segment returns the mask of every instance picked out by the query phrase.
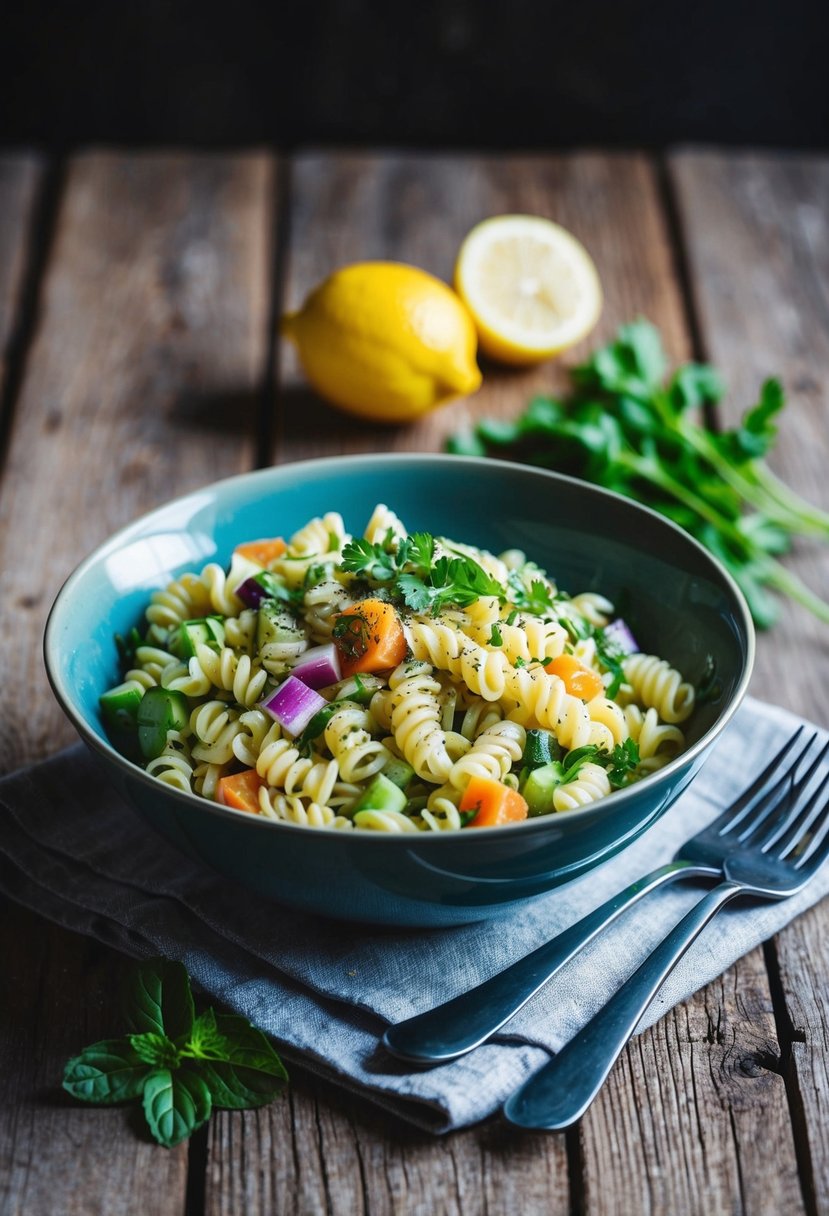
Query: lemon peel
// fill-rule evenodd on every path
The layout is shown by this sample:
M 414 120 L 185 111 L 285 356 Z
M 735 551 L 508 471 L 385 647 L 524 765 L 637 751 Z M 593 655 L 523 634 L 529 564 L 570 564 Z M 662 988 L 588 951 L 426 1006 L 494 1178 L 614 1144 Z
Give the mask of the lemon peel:
M 336 407 L 363 418 L 394 425 L 411 421 L 455 398 L 471 394 L 480 387 L 481 377 L 475 358 L 477 342 L 475 326 L 465 307 L 450 286 L 419 268 L 396 262 L 373 261 L 350 264 L 336 271 L 311 292 L 301 309 L 282 318 L 281 332 L 295 343 L 305 375 L 319 394 Z

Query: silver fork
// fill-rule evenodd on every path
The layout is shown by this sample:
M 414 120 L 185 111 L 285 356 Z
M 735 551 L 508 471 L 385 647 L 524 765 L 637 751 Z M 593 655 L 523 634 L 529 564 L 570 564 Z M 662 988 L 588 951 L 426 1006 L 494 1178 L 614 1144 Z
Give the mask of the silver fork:
M 741 896 L 780 901 L 803 889 L 829 855 L 829 772 L 812 781 L 829 747 L 824 748 L 802 776 L 797 775 L 798 764 L 792 765 L 783 793 L 761 800 L 753 814 L 745 810 L 738 832 L 739 846 L 730 850 L 722 865 L 724 880 L 700 900 L 581 1031 L 559 1053 L 508 1100 L 503 1109 L 508 1121 L 526 1128 L 561 1130 L 571 1125 L 585 1113 L 660 986 L 697 936 L 727 902 Z
M 430 1010 L 388 1028 L 382 1042 L 394 1056 L 420 1063 L 438 1063 L 454 1059 L 477 1047 L 497 1031 L 570 960 L 603 929 L 650 892 L 677 879 L 722 878 L 724 860 L 741 843 L 741 828 L 745 828 L 752 813 L 763 814 L 757 803 L 765 795 L 763 807 L 771 807 L 784 796 L 789 776 L 814 742 L 815 735 L 803 746 L 795 751 L 804 729 L 798 728 L 752 784 L 709 826 L 681 846 L 673 860 L 621 891 L 576 924 L 482 984 Z

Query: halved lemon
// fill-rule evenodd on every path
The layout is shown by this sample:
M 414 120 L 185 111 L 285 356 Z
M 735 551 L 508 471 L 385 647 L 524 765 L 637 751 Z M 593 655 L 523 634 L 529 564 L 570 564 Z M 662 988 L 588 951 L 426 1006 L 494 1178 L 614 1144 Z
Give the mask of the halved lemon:
M 602 308 L 602 289 L 595 265 L 583 245 L 563 227 L 545 218 L 523 215 L 501 215 L 483 221 L 470 231 L 459 250 L 455 271 L 455 287 L 475 320 L 481 349 L 493 359 L 516 365 L 530 365 L 560 353 L 585 337 L 595 326 Z

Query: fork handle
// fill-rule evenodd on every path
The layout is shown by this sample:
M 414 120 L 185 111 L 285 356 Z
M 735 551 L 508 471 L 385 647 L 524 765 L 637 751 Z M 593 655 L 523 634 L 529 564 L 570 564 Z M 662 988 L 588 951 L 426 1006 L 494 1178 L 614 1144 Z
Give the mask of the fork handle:
M 667 976 L 705 926 L 728 901 L 745 891 L 744 885 L 726 880 L 712 890 L 693 907 L 638 969 L 573 1039 L 506 1102 L 504 1112 L 509 1121 L 522 1127 L 551 1130 L 562 1130 L 577 1121 L 589 1107 L 649 1004 Z
M 482 984 L 428 1011 L 390 1027 L 383 1037 L 384 1046 L 394 1055 L 406 1060 L 422 1063 L 440 1063 L 456 1058 L 478 1046 L 494 1033 L 510 1018 L 584 946 L 625 910 L 656 888 L 677 879 L 716 875 L 710 868 L 679 859 L 652 872 L 612 897 L 597 909 L 568 929 Z

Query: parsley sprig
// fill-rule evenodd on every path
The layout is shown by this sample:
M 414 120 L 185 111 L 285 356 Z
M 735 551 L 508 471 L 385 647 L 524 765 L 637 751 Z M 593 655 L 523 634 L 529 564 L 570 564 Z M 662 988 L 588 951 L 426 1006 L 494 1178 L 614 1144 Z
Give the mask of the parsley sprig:
M 606 769 L 609 781 L 613 788 L 619 788 L 626 784 L 629 776 L 636 768 L 640 760 L 638 744 L 631 738 L 627 738 L 610 752 L 594 744 L 571 750 L 560 763 L 562 768 L 561 783 L 576 779 L 581 766 L 588 762 L 598 764 Z
M 398 540 L 390 528 L 382 542 L 374 543 L 361 539 L 350 541 L 343 549 L 341 565 L 343 570 L 359 576 L 378 587 L 387 589 L 392 598 L 396 598 L 414 611 L 435 613 L 450 605 L 465 607 L 484 595 L 505 599 L 505 588 L 472 559 L 463 555 L 441 555 L 435 558 L 436 545 L 434 537 L 421 531 Z
M 125 1037 L 100 1041 L 89 1046 L 65 1065 L 63 1088 L 80 1100 L 104 1105 L 140 1099 L 151 1135 L 164 1147 L 174 1147 L 207 1121 L 213 1108 L 244 1109 L 269 1104 L 284 1088 L 289 1077 L 267 1037 L 241 1016 L 216 1013 L 211 1007 L 196 1016 L 188 973 L 182 964 L 157 958 L 138 965 L 126 990 L 127 1023 L 130 1031 Z
M 779 381 L 770 378 L 762 385 L 757 403 L 748 409 L 735 429 L 716 431 L 705 424 L 705 409 L 720 401 L 725 388 L 714 367 L 688 362 L 669 375 L 659 330 L 643 319 L 622 327 L 613 342 L 595 352 L 586 364 L 573 370 L 573 389 L 565 401 L 538 396 L 515 421 L 481 420 L 471 434 L 453 436 L 447 447 L 457 454 L 482 456 L 493 452 L 581 477 L 650 505 L 690 532 L 722 561 L 742 588 L 758 626 L 770 626 L 780 610 L 769 589 L 789 596 L 829 623 L 829 605 L 777 560 L 797 535 L 829 539 L 829 515 L 805 501 L 773 474 L 765 460 L 777 437 L 776 421 L 786 399 Z

